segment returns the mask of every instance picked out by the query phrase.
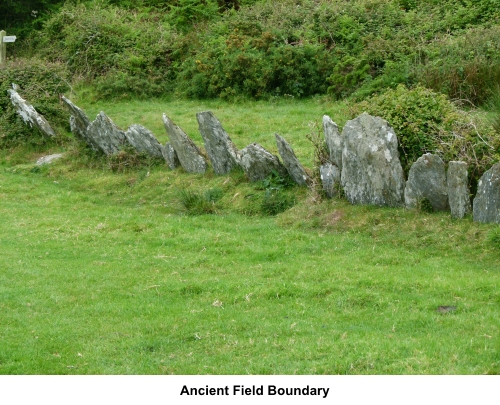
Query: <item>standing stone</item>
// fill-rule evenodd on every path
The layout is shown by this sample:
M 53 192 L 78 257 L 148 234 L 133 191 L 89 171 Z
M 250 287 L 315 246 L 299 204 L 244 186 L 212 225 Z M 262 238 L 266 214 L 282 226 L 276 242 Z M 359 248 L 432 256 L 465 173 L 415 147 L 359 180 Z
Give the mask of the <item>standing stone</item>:
M 170 143 L 167 142 L 162 148 L 162 152 L 163 156 L 167 163 L 169 167 L 169 168 L 173 170 L 179 166 L 180 166 L 180 163 L 177 154 L 175 150 Z
M 307 174 L 305 170 L 297 158 L 293 150 L 286 140 L 278 134 L 275 134 L 277 145 L 277 147 L 283 161 L 283 163 L 289 174 L 292 179 L 298 184 L 302 186 L 307 186 L 311 183 L 311 178 Z
M 10 96 L 11 102 L 16 109 L 18 114 L 25 123 L 31 127 L 35 126 L 41 133 L 49 137 L 55 136 L 55 132 L 53 130 L 50 125 L 42 115 L 37 112 L 33 106 L 28 103 L 14 90 L 7 90 Z
M 328 198 L 334 198 L 336 194 L 338 186 L 339 186 L 341 178 L 341 172 L 337 166 L 328 162 L 320 167 L 320 175 L 322 183 L 323 189 Z
M 449 211 L 449 205 L 444 162 L 439 156 L 428 153 L 422 156 L 411 166 L 404 194 L 405 198 L 405 204 L 407 208 L 416 208 L 422 200 L 427 199 L 435 211 Z
M 324 135 L 328 151 L 329 152 L 330 162 L 337 166 L 338 170 L 342 170 L 342 155 L 343 145 L 342 138 L 337 125 L 329 116 L 325 115 L 323 117 L 323 123 Z
M 189 173 L 204 173 L 207 168 L 207 164 L 200 151 L 191 139 L 163 113 L 163 122 L 170 140 L 170 143 L 175 151 L 182 167 Z
M 480 179 L 478 185 L 478 190 L 473 202 L 473 220 L 477 222 L 490 223 L 496 223 L 500 224 L 500 163 L 496 163 L 490 170 L 486 171 Z
M 70 124 L 71 132 L 76 135 L 84 139 L 89 145 L 92 149 L 96 151 L 100 150 L 99 146 L 93 139 L 88 136 L 87 129 L 91 123 L 91 122 L 87 115 L 78 107 L 74 104 L 68 99 L 63 96 L 61 98 L 63 102 L 69 110 L 71 115 L 70 120 Z
M 199 125 L 199 130 L 204 140 L 205 148 L 213 167 L 215 173 L 219 175 L 225 174 L 239 166 L 240 158 L 239 152 L 217 118 L 209 111 L 197 113 L 197 118 Z
M 470 195 L 468 184 L 467 164 L 465 162 L 451 161 L 448 166 L 447 177 L 448 197 L 452 217 L 461 219 L 466 215 L 471 212 Z
M 348 201 L 353 204 L 366 204 L 382 206 L 401 206 L 403 202 L 404 182 L 403 171 L 399 160 L 398 141 L 393 129 L 385 120 L 364 113 L 355 119 L 347 122 L 342 132 L 343 144 L 341 182 Z
M 137 124 L 132 124 L 125 133 L 125 136 L 130 144 L 135 148 L 138 152 L 147 154 L 154 157 L 163 157 L 162 149 L 163 147 L 158 141 L 154 134 L 146 128 L 142 126 Z
M 87 127 L 87 134 L 103 153 L 110 155 L 119 152 L 128 143 L 124 131 L 120 130 L 106 114 L 101 111 L 93 122 Z
M 273 172 L 273 170 L 283 177 L 287 176 L 287 170 L 280 162 L 278 158 L 270 153 L 257 143 L 254 143 L 241 150 L 241 165 L 251 182 L 263 180 Z

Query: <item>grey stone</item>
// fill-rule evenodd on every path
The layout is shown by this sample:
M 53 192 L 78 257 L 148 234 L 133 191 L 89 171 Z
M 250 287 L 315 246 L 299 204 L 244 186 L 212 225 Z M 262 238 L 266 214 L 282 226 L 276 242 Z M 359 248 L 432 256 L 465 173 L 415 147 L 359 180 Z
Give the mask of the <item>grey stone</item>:
M 124 148 L 128 143 L 125 132 L 119 129 L 105 113 L 101 111 L 96 118 L 88 127 L 86 131 L 87 136 L 92 139 L 92 143 L 97 144 L 98 149 L 107 155 L 110 155 L 118 152 Z
M 200 151 L 193 141 L 176 125 L 163 113 L 163 119 L 164 125 L 170 140 L 170 143 L 176 153 L 180 163 L 186 172 L 195 173 L 204 173 L 207 168 L 207 164 Z
M 14 90 L 8 90 L 10 96 L 11 102 L 16 109 L 18 114 L 27 126 L 28 125 L 32 128 L 33 126 L 37 128 L 40 132 L 46 136 L 51 137 L 55 136 L 55 132 L 53 130 L 50 125 L 44 117 L 36 111 L 34 107 L 28 103 Z
M 35 164 L 39 166 L 52 163 L 54 161 L 63 157 L 63 154 L 61 153 L 57 154 L 55 154 L 44 156 L 38 159 Z
M 286 140 L 278 134 L 275 134 L 277 145 L 278 151 L 281 156 L 283 163 L 289 174 L 292 179 L 298 184 L 302 186 L 307 186 L 311 183 L 311 179 L 308 175 L 303 167 L 297 158 L 293 150 Z
M 135 148 L 138 152 L 147 154 L 154 157 L 163 157 L 162 151 L 163 147 L 158 141 L 152 132 L 146 128 L 142 126 L 137 124 L 132 124 L 125 133 L 125 136 L 130 144 Z
M 338 186 L 340 185 L 341 177 L 341 172 L 337 166 L 328 162 L 321 166 L 320 167 L 320 175 L 322 183 L 323 188 L 328 198 L 334 198 L 337 192 Z
M 70 120 L 70 124 L 71 132 L 76 135 L 84 139 L 89 145 L 93 149 L 97 151 L 100 149 L 97 143 L 91 138 L 88 136 L 87 129 L 91 122 L 87 115 L 78 107 L 74 104 L 68 99 L 63 96 L 61 98 L 63 102 L 69 110 L 71 115 Z
M 365 204 L 394 207 L 403 205 L 404 180 L 403 171 L 399 160 L 398 141 L 393 129 L 384 119 L 364 114 L 346 123 L 342 133 L 343 144 L 341 181 L 347 200 L 353 204 Z
M 428 153 L 422 156 L 411 166 L 406 184 L 405 193 L 404 192 L 406 208 L 416 208 L 422 200 L 427 199 L 435 211 L 449 211 L 449 205 L 444 162 L 439 156 Z
M 177 154 L 175 150 L 170 143 L 167 142 L 162 148 L 162 153 L 165 160 L 170 168 L 171 169 L 173 170 L 181 165 L 180 164 Z
M 471 212 L 470 193 L 468 185 L 468 179 L 467 166 L 466 162 L 452 161 L 448 165 L 447 178 L 448 196 L 451 213 L 451 216 L 455 218 L 462 218 Z
M 263 180 L 271 174 L 274 169 L 280 176 L 284 177 L 288 175 L 286 168 L 282 165 L 277 157 L 266 150 L 261 145 L 254 143 L 249 145 L 240 151 L 241 157 L 241 166 L 249 178 L 251 182 Z
M 323 124 L 324 136 L 329 154 L 330 162 L 334 164 L 340 170 L 342 170 L 342 155 L 343 145 L 342 136 L 340 132 L 336 123 L 335 124 L 329 116 L 325 115 L 323 117 Z
M 483 174 L 478 183 L 478 188 L 477 193 L 473 201 L 473 218 L 475 222 L 492 223 L 500 224 L 500 163 L 498 163 Z
M 240 155 L 238 150 L 213 113 L 209 111 L 197 113 L 197 118 L 199 125 L 199 130 L 204 140 L 205 148 L 213 167 L 215 173 L 219 175 L 225 174 L 239 166 L 240 160 Z

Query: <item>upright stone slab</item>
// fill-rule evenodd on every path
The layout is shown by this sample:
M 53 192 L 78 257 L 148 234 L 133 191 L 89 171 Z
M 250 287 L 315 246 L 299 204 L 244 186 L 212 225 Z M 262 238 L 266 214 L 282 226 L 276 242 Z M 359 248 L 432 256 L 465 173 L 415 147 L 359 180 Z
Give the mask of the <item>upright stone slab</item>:
M 451 213 L 451 217 L 460 219 L 471 212 L 470 195 L 468 184 L 467 164 L 465 162 L 451 161 L 448 165 L 447 178 L 448 196 Z
M 299 185 L 303 186 L 307 186 L 311 183 L 311 178 L 310 178 L 301 164 L 297 158 L 293 150 L 286 140 L 278 134 L 275 134 L 277 145 L 277 147 L 283 161 L 283 163 L 289 174 L 292 179 Z
M 170 143 L 175 151 L 181 165 L 187 172 L 194 173 L 204 173 L 207 168 L 207 164 L 200 152 L 198 148 L 190 138 L 163 113 L 163 122 L 170 140 Z
M 158 141 L 154 134 L 146 128 L 142 126 L 137 124 L 132 124 L 125 133 L 125 135 L 128 141 L 138 152 L 146 154 L 155 157 L 163 157 L 162 151 L 163 147 Z
M 68 99 L 62 95 L 62 100 L 70 112 L 71 115 L 70 120 L 70 124 L 71 132 L 85 140 L 89 145 L 93 149 L 97 151 L 100 150 L 99 146 L 93 139 L 88 136 L 87 129 L 91 123 L 91 122 L 87 115 L 78 107 L 74 104 Z
M 209 111 L 197 113 L 197 118 L 199 125 L 199 130 L 204 140 L 205 148 L 213 167 L 215 173 L 219 175 L 225 174 L 239 166 L 240 158 L 239 150 L 235 146 L 217 118 Z
M 101 111 L 96 118 L 88 127 L 86 132 L 88 137 L 92 139 L 92 142 L 96 144 L 99 150 L 108 155 L 116 153 L 123 149 L 128 143 L 125 132 L 119 129 L 105 113 Z
M 323 119 L 323 124 L 324 136 L 328 151 L 329 152 L 330 162 L 337 166 L 338 170 L 342 170 L 342 153 L 343 147 L 342 136 L 339 131 L 337 124 L 328 116 L 324 114 Z
M 337 192 L 338 185 L 340 184 L 341 178 L 341 174 L 339 168 L 335 165 L 328 162 L 320 167 L 320 177 L 322 182 L 322 186 L 324 191 L 328 198 L 334 198 Z
M 241 157 L 241 165 L 251 182 L 263 180 L 275 170 L 279 175 L 284 177 L 288 175 L 286 168 L 282 165 L 277 157 L 266 150 L 260 145 L 256 143 L 252 143 L 240 151 Z
M 55 133 L 45 118 L 40 114 L 36 110 L 33 106 L 28 103 L 14 90 L 6 90 L 10 96 L 11 102 L 16 109 L 18 114 L 27 126 L 28 125 L 31 127 L 35 127 L 43 134 L 48 137 L 52 137 L 55 136 Z
M 435 211 L 449 211 L 448 195 L 444 163 L 439 156 L 428 153 L 422 156 L 411 166 L 405 190 L 405 204 L 407 208 L 416 208 L 422 200 L 427 199 Z
M 180 166 L 180 163 L 177 154 L 175 150 L 170 143 L 167 142 L 162 148 L 162 153 L 165 160 L 166 161 L 169 168 L 173 170 L 179 166 Z
M 492 223 L 496 223 L 500 224 L 500 163 L 498 163 L 483 174 L 478 183 L 478 188 L 477 193 L 473 201 L 473 218 L 475 222 Z
M 392 128 L 384 119 L 363 113 L 362 115 L 353 120 L 347 122 L 342 133 L 343 142 L 342 163 L 341 183 L 348 201 L 353 204 L 364 204 L 395 207 L 403 205 L 404 180 L 403 171 L 400 163 L 397 138 Z

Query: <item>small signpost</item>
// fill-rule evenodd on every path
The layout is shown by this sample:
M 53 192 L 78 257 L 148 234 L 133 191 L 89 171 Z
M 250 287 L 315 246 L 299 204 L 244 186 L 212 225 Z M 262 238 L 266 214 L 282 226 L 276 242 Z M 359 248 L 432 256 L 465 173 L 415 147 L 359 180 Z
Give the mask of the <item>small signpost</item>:
M 6 36 L 6 32 L 4 30 L 0 31 L 0 66 L 4 65 L 6 60 L 6 43 L 11 43 L 15 42 L 16 38 L 16 36 Z

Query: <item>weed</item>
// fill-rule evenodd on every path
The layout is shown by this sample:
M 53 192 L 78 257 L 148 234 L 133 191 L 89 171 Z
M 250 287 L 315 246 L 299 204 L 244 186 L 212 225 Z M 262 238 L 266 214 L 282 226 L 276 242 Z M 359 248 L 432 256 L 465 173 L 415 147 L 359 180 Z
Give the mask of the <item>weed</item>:
M 199 192 L 185 189 L 179 191 L 179 200 L 182 207 L 183 211 L 189 215 L 194 215 L 213 214 L 217 212 L 216 202 L 217 202 L 222 198 L 223 194 L 222 190 L 218 188 L 212 188 L 214 189 L 209 189 L 204 192 Z

